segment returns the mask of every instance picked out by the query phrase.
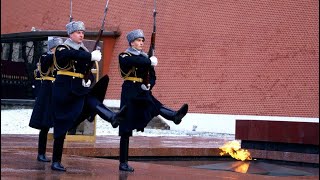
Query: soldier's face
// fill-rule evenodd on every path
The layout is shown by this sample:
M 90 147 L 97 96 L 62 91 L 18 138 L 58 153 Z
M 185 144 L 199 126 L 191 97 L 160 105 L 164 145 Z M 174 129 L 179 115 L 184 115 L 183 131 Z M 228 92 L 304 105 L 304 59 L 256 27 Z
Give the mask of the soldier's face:
M 75 42 L 79 44 L 83 41 L 84 37 L 84 31 L 76 31 L 70 34 L 70 39 Z
M 135 39 L 132 43 L 131 41 L 131 46 L 136 49 L 138 50 L 142 50 L 143 48 L 144 43 L 144 39 L 142 38 L 139 38 Z

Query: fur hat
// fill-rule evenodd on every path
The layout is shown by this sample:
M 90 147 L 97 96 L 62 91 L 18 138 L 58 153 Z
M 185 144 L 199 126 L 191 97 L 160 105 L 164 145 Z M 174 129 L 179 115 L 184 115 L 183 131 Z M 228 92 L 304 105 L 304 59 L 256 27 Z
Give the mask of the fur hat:
M 131 42 L 138 38 L 143 38 L 144 41 L 145 39 L 144 34 L 142 30 L 141 29 L 137 29 L 135 30 L 134 30 L 130 32 L 127 34 L 127 39 L 129 44 L 129 46 Z
M 73 22 L 69 22 L 66 26 L 67 31 L 68 35 L 69 35 L 76 31 L 85 31 L 85 27 L 83 22 L 81 21 L 71 21 Z
M 48 50 L 50 50 L 61 44 L 63 44 L 63 42 L 62 38 L 56 37 L 49 38 L 51 37 L 48 38 L 48 44 L 47 42 L 48 46 Z

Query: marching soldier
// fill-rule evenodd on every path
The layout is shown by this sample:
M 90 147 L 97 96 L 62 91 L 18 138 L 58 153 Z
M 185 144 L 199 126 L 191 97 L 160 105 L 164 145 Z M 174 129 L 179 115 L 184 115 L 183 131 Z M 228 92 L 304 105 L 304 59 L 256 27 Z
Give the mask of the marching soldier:
M 72 21 L 66 25 L 67 32 L 69 37 L 63 44 L 58 46 L 54 55 L 54 63 L 57 70 L 57 75 L 53 87 L 53 91 L 52 95 L 53 105 L 54 136 L 53 153 L 51 169 L 59 171 L 67 171 L 61 163 L 64 140 L 66 135 L 67 131 L 73 128 L 86 119 L 92 122 L 96 113 L 105 120 L 111 123 L 114 128 L 116 128 L 121 120 L 121 112 L 125 111 L 123 107 L 118 113 L 115 113 L 109 109 L 102 103 L 109 80 L 107 75 L 100 79 L 93 88 L 89 88 L 94 79 L 90 69 L 88 67 L 92 61 L 101 61 L 101 54 L 100 50 L 95 50 L 90 53 L 83 43 L 85 28 L 83 21 Z M 91 73 L 87 83 L 84 76 L 87 72 Z
M 166 107 L 153 96 L 151 90 L 155 83 L 156 78 L 153 66 L 157 65 L 158 61 L 155 56 L 148 57 L 148 56 L 143 50 L 145 38 L 142 30 L 138 29 L 132 31 L 127 34 L 127 39 L 129 44 L 129 48 L 126 51 L 119 54 L 119 60 L 121 76 L 124 80 L 122 87 L 121 100 L 121 107 L 125 106 L 127 107 L 125 120 L 121 121 L 119 128 L 120 146 L 119 170 L 132 172 L 135 170 L 130 166 L 128 164 L 128 159 L 129 137 L 132 136 L 132 132 L 135 128 L 138 131 L 143 131 L 152 118 L 160 114 L 160 115 L 169 120 L 172 120 L 175 124 L 179 124 L 184 116 L 187 114 L 188 108 L 188 104 L 184 104 L 178 111 L 175 111 Z M 144 83 L 144 80 L 150 71 L 150 87 Z
M 35 87 L 39 90 L 38 91 L 33 110 L 29 124 L 30 127 L 40 130 L 39 134 L 38 145 L 38 153 L 37 160 L 43 162 L 51 162 L 46 156 L 47 135 L 50 128 L 54 126 L 51 117 L 51 99 L 52 85 L 55 78 L 55 70 L 53 66 L 53 53 L 56 47 L 64 42 L 61 38 L 53 38 L 48 41 L 48 49 L 49 51 L 41 56 L 37 65 L 37 71 L 38 77 L 39 87 Z

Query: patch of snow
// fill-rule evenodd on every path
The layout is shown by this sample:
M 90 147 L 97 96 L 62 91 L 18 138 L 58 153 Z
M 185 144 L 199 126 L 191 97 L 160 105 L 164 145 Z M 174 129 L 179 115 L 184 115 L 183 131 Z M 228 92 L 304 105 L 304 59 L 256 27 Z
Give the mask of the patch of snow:
M 32 112 L 32 109 L 7 109 L 5 110 L 1 110 L 1 134 L 38 134 L 39 130 L 29 127 L 29 123 Z M 207 137 L 211 137 L 229 139 L 235 139 L 233 134 L 222 133 L 204 132 L 199 132 L 191 130 L 171 130 L 149 129 L 146 128 L 144 132 L 138 132 L 134 131 L 132 136 L 192 136 Z M 96 128 L 96 136 L 103 135 L 118 135 L 118 128 L 112 128 L 111 124 L 102 119 L 97 115 Z

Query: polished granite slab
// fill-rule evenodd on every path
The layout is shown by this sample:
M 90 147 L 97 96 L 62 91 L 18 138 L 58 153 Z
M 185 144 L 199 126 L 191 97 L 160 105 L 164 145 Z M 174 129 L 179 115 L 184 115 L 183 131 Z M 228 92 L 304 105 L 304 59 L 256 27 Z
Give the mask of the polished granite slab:
M 309 172 L 305 170 L 300 170 L 295 167 L 296 166 L 289 167 L 285 167 L 282 165 L 273 164 L 260 161 L 235 161 L 231 162 L 224 162 L 212 164 L 203 165 L 197 166 L 192 166 L 195 168 L 205 169 L 218 170 L 232 171 L 234 172 L 250 174 L 256 174 L 272 176 L 314 176 L 316 173 Z
M 132 157 L 207 157 L 211 158 L 220 157 L 220 151 L 219 147 L 223 146 L 226 142 L 234 140 L 229 138 L 196 137 L 188 136 L 171 136 L 157 137 L 135 136 L 130 138 L 130 143 L 129 156 Z M 117 158 L 119 155 L 119 136 L 97 136 L 95 142 L 82 142 L 66 141 L 64 145 L 64 155 L 73 155 L 91 157 L 102 157 Z M 248 149 L 251 154 L 252 158 L 261 159 L 281 160 L 286 161 L 309 163 L 319 164 L 319 154 L 312 154 L 291 152 L 273 151 L 252 149 Z M 37 152 L 37 135 L 17 135 L 1 134 L 1 149 L 12 149 L 25 150 L 33 152 Z M 51 154 L 53 141 L 48 139 L 47 148 L 47 152 Z
M 236 131 L 235 138 L 240 140 L 257 141 L 275 142 L 286 143 L 304 144 L 313 145 L 319 145 L 319 123 L 311 122 L 300 122 L 278 121 L 274 121 L 252 120 L 236 120 Z
M 211 179 L 228 177 L 232 179 L 247 179 L 246 175 L 233 175 L 236 171 L 227 167 L 229 162 L 225 162 L 218 161 L 224 158 L 231 159 L 228 155 L 221 157 L 219 148 L 227 142 L 235 139 L 222 138 L 181 136 L 163 137 L 155 137 L 135 136 L 130 139 L 129 161 L 139 170 L 139 175 L 127 175 L 117 171 L 119 150 L 119 136 L 97 136 L 95 142 L 82 142 L 66 141 L 64 145 L 63 163 L 68 169 L 67 175 L 60 175 L 64 177 L 78 178 L 77 172 L 88 178 L 103 179 L 101 176 L 105 176 L 109 179 L 116 179 L 126 177 L 130 179 L 147 179 L 151 178 L 160 179 L 175 179 L 174 176 L 167 175 L 166 173 L 176 173 L 170 169 L 176 169 L 178 174 L 176 179 L 197 179 L 196 175 L 184 174 L 184 171 L 199 173 L 206 169 L 205 175 L 199 175 L 198 177 L 204 179 Z M 51 177 L 60 178 L 59 172 L 52 172 L 49 165 L 37 162 L 35 159 L 37 151 L 37 135 L 17 135 L 1 134 L 1 175 L 10 179 L 16 179 L 10 176 L 18 177 L 23 179 L 24 175 L 30 174 L 43 179 L 44 175 L 40 175 L 43 170 Z M 289 152 L 258 151 L 249 149 L 253 158 L 259 160 L 256 162 L 263 162 L 262 159 L 273 159 L 282 161 L 314 163 L 315 165 L 319 165 L 319 154 L 300 154 Z M 244 174 L 252 173 L 260 176 L 248 176 L 262 179 L 269 178 L 263 176 L 271 176 L 265 170 L 260 168 L 251 161 L 251 170 Z M 52 155 L 52 145 L 53 141 L 49 139 L 47 149 L 47 154 L 50 159 Z M 319 170 L 313 175 L 304 174 L 302 178 L 310 178 L 314 176 L 318 178 Z M 221 163 L 218 169 L 210 169 L 211 165 Z M 290 174 L 285 175 L 295 178 L 302 175 Z M 197 168 L 194 166 L 201 166 L 202 164 L 207 168 Z M 103 160 L 105 165 L 96 165 Z M 157 159 L 154 161 L 145 160 L 149 158 Z M 163 157 L 169 162 L 160 161 Z M 106 172 L 102 172 L 100 169 L 107 168 Z M 159 172 L 158 166 L 153 164 L 162 165 Z M 145 167 L 153 167 L 147 171 Z M 179 167 L 189 168 L 180 170 Z M 192 160 L 186 161 L 186 157 Z M 91 162 L 87 165 L 86 166 L 86 162 Z M 241 163 L 239 160 L 235 163 Z M 93 171 L 92 168 L 98 169 Z M 199 172 L 194 170 L 199 169 Z M 168 172 L 165 170 L 169 168 Z
M 86 179 L 131 180 L 192 180 L 197 179 L 201 180 L 224 179 L 241 179 L 245 180 L 250 179 L 282 179 L 286 180 L 299 179 L 319 179 L 319 175 L 306 175 L 302 176 L 292 175 L 286 175 L 281 177 L 277 176 L 272 176 L 261 173 L 260 174 L 242 173 L 226 170 L 217 169 L 211 170 L 207 168 L 198 168 L 187 166 L 182 167 L 177 164 L 163 164 L 139 162 L 130 161 L 129 164 L 135 168 L 135 172 L 131 173 L 123 172 L 118 170 L 118 160 L 114 160 L 80 156 L 74 155 L 64 155 L 62 161 L 63 165 L 67 168 L 67 172 L 60 172 L 51 170 L 50 163 L 38 162 L 36 158 L 37 153 L 29 149 L 11 148 L 1 148 L 1 179 L 72 179 Z M 258 171 L 263 172 L 263 170 L 259 169 L 254 171 Z M 50 157 L 52 153 L 48 153 Z

